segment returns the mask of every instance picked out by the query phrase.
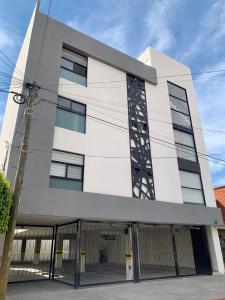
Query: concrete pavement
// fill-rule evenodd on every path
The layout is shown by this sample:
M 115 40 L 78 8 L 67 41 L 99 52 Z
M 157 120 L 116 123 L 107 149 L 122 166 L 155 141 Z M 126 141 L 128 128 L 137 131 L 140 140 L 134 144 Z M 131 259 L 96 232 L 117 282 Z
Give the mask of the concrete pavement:
M 60 283 L 48 281 L 24 283 L 18 284 L 9 284 L 7 300 L 62 300 L 60 299 L 67 300 L 71 299 L 82 300 L 161 300 L 189 300 L 193 299 L 200 300 L 225 300 L 225 275 L 216 275 L 214 276 L 198 276 L 182 278 L 146 281 L 136 284 L 132 283 L 83 288 L 76 290 L 69 286 Z

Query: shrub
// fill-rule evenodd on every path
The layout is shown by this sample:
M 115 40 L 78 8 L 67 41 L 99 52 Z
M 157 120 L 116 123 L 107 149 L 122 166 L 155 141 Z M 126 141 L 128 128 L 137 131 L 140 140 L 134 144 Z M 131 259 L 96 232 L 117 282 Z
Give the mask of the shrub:
M 9 220 L 10 216 L 10 209 L 13 203 L 12 197 L 12 193 L 8 182 L 4 175 L 0 172 L 0 233 L 6 233 L 8 229 Z

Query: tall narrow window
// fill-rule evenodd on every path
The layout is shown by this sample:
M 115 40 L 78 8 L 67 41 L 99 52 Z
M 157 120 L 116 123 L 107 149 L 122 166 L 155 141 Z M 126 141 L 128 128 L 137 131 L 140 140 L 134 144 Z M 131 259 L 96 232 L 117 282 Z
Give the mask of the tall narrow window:
M 59 127 L 79 132 L 84 133 L 85 133 L 86 115 L 86 107 L 84 104 L 62 97 L 60 97 L 59 95 L 57 104 L 56 121 L 56 126 Z
M 178 158 L 184 159 L 196 162 L 197 160 L 197 156 L 195 148 L 193 135 L 188 133 L 177 130 L 174 130 L 174 134 L 176 147 L 177 155 Z
M 83 174 L 84 160 L 84 156 L 79 154 L 70 153 L 57 150 L 52 150 L 52 159 L 50 173 L 50 178 L 49 187 L 54 188 L 72 190 L 76 190 L 83 191 Z
M 204 204 L 204 199 L 203 195 L 201 181 L 200 176 L 201 175 L 190 172 L 188 172 L 180 170 L 180 174 L 181 186 L 182 190 L 183 198 L 184 203 L 203 204 Z
M 85 86 L 87 85 L 87 59 L 86 57 L 72 51 L 65 48 L 63 48 L 63 51 L 61 59 L 61 65 L 60 76 L 70 81 L 72 81 L 78 84 Z

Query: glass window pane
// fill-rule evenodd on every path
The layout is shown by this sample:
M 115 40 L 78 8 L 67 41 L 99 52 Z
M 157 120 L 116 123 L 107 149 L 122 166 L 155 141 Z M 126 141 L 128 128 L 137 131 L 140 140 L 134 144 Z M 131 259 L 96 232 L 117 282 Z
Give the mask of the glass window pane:
M 58 105 L 65 107 L 70 109 L 71 107 L 71 101 L 69 100 L 59 96 L 58 99 Z
M 63 57 L 67 58 L 83 66 L 87 66 L 87 57 L 83 56 L 79 54 L 64 48 L 63 49 Z
M 189 187 L 199 189 L 203 188 L 201 186 L 200 176 L 199 174 L 183 171 L 180 170 L 180 172 L 181 186 L 185 187 Z
M 78 181 L 70 180 L 66 179 L 50 178 L 49 185 L 49 187 L 54 188 L 70 190 L 73 190 L 82 191 L 82 182 Z
M 191 128 L 191 124 L 190 117 L 181 113 L 177 112 L 173 110 L 171 110 L 172 114 L 172 119 L 173 123 L 184 127 Z
M 85 132 L 85 117 L 72 112 L 66 111 L 59 108 L 57 108 L 56 119 L 56 126 L 59 127 L 75 131 L 83 133 Z
M 192 148 L 185 146 L 177 144 L 176 143 L 176 147 L 177 157 L 180 158 L 192 161 L 197 161 L 196 153 L 194 148 Z
M 77 74 L 71 71 L 61 68 L 60 71 L 60 77 L 64 78 L 65 79 L 81 85 L 86 86 L 87 86 L 87 78 L 83 76 Z
M 196 147 L 194 145 L 194 140 L 192 135 L 178 130 L 174 130 L 174 132 L 175 142 L 178 143 L 192 147 Z
M 176 97 L 181 99 L 185 101 L 187 101 L 186 93 L 185 89 L 182 88 L 177 86 L 170 83 L 168 83 L 168 86 L 169 94 Z
M 82 177 L 82 167 L 74 166 L 68 166 L 68 168 L 67 177 L 73 179 L 80 179 L 81 181 Z
M 83 114 L 85 114 L 85 105 L 75 102 L 72 102 L 72 109 Z
M 181 100 L 175 98 L 171 96 L 170 95 L 170 100 L 171 108 L 172 108 L 176 110 L 189 115 L 189 112 L 187 103 Z
M 63 58 L 61 58 L 61 66 L 71 70 L 73 71 L 74 64 L 72 64 L 74 63 Z
M 187 188 L 183 188 L 182 186 L 182 190 L 183 200 L 185 203 L 189 203 L 204 204 L 204 200 L 203 195 L 201 190 L 195 190 Z
M 61 151 L 53 150 L 52 153 L 52 160 L 63 162 L 74 164 L 83 165 L 83 156 L 78 154 L 70 153 Z
M 86 77 L 87 75 L 87 68 L 78 64 L 75 63 L 74 66 L 74 72 L 79 75 Z
M 66 166 L 65 164 L 52 162 L 51 164 L 50 175 L 52 176 L 65 177 L 66 175 Z

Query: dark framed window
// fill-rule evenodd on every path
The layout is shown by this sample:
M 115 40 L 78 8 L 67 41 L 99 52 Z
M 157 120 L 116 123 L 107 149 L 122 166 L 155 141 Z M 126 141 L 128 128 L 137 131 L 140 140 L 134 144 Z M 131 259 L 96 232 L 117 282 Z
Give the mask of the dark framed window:
M 200 204 L 204 205 L 204 197 L 202 189 L 201 179 L 200 174 L 179 170 L 180 174 L 181 186 L 184 204 L 185 203 Z
M 54 188 L 72 190 L 76 190 L 83 191 L 83 180 L 84 160 L 84 156 L 79 154 L 71 153 L 58 150 L 52 150 L 52 157 L 50 173 L 49 187 Z
M 191 129 L 192 128 L 188 103 L 186 92 L 186 90 L 173 84 L 169 82 L 168 83 L 168 87 L 170 102 L 172 118 L 172 122 L 177 125 Z
M 63 78 L 81 85 L 86 86 L 87 86 L 87 57 L 84 56 L 63 47 L 63 51 L 61 59 L 61 65 L 60 76 Z
M 175 141 L 177 156 L 179 158 L 188 160 L 192 161 L 197 162 L 197 155 L 195 147 L 194 139 L 193 135 L 179 130 L 174 129 L 174 133 Z
M 60 96 L 58 96 L 57 108 L 56 117 L 56 121 L 55 126 L 75 131 L 82 133 L 85 133 L 86 127 L 86 105 L 83 104 Z

